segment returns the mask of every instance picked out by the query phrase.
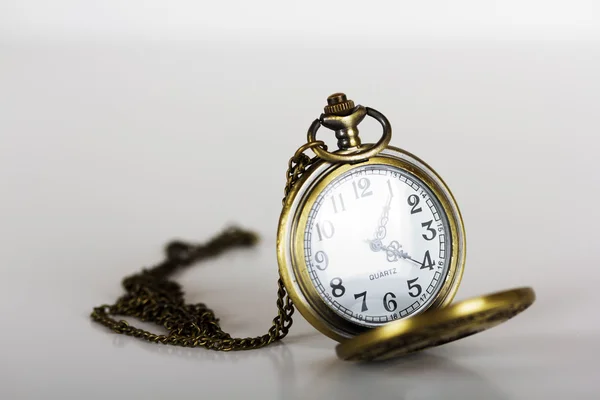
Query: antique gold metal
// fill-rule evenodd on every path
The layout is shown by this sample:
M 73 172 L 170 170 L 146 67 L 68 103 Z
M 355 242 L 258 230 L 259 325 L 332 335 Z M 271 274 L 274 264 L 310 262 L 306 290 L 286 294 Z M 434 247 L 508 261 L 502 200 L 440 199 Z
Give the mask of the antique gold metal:
M 346 95 L 343 93 L 336 93 L 328 96 L 327 101 L 328 104 L 324 107 L 324 113 L 327 114 L 348 115 L 355 106 L 353 100 L 348 100 Z
M 288 165 L 288 169 L 292 169 L 294 160 L 296 160 L 300 157 L 301 157 L 303 153 L 310 149 L 313 149 L 317 147 L 321 147 L 325 150 L 327 150 L 327 146 L 326 145 L 323 141 L 317 140 L 318 141 L 310 142 L 306 143 L 299 147 L 292 158 L 289 160 Z
M 257 349 L 268 345 L 281 339 L 286 336 L 292 323 L 293 305 L 281 280 L 278 281 L 277 302 L 277 313 L 268 332 L 261 336 L 236 338 L 223 331 L 218 320 L 213 311 L 204 304 L 185 304 L 183 291 L 180 285 L 168 277 L 175 272 L 189 266 L 196 262 L 216 256 L 232 248 L 253 246 L 259 239 L 255 233 L 237 228 L 230 228 L 217 235 L 204 244 L 194 244 L 177 241 L 169 243 L 165 250 L 166 255 L 165 260 L 151 268 L 145 269 L 124 279 L 123 284 L 126 292 L 114 304 L 95 307 L 90 315 L 92 320 L 110 329 L 116 333 L 130 336 L 154 343 L 187 347 L 202 347 L 212 350 L 227 351 Z M 112 316 L 122 316 L 135 317 L 142 321 L 155 323 L 167 330 L 169 334 L 157 334 L 131 325 L 123 319 L 117 320 Z
M 122 283 L 127 292 L 113 304 L 95 307 L 90 315 L 93 321 L 105 326 L 116 333 L 135 337 L 155 343 L 189 347 L 204 347 L 212 350 L 227 351 L 257 349 L 282 339 L 287 335 L 293 322 L 292 317 L 295 309 L 281 278 L 279 278 L 276 303 L 277 313 L 268 332 L 264 335 L 255 337 L 235 338 L 221 329 L 220 324 L 213 311 L 204 304 L 185 304 L 183 290 L 177 282 L 168 279 L 171 274 L 194 263 L 220 254 L 232 248 L 238 247 L 251 246 L 257 243 L 258 237 L 255 233 L 234 227 L 226 230 L 204 244 L 194 244 L 177 241 L 169 243 L 165 249 L 166 258 L 162 263 L 125 278 Z M 307 156 L 304 152 L 317 147 L 327 149 L 322 140 L 303 144 L 289 161 L 283 200 L 284 204 L 296 182 L 316 160 Z M 132 326 L 126 320 L 118 320 L 113 317 L 118 315 L 136 317 L 144 321 L 161 325 L 169 331 L 168 335 L 157 334 Z
M 372 329 L 353 324 L 334 313 L 323 301 L 312 284 L 303 255 L 304 251 L 303 234 L 305 230 L 309 212 L 321 191 L 331 182 L 342 174 L 357 166 L 383 164 L 402 169 L 418 177 L 429 187 L 440 202 L 448 218 L 451 237 L 451 255 L 448 272 L 443 285 L 434 301 L 428 307 L 436 308 L 448 305 L 454 298 L 462 277 L 466 253 L 464 226 L 461 215 L 455 200 L 446 184 L 426 163 L 408 152 L 390 146 L 378 155 L 358 164 L 330 164 L 323 160 L 315 162 L 307 173 L 302 176 L 291 189 L 284 204 L 279 224 L 277 242 L 277 253 L 280 275 L 294 304 L 301 314 L 318 330 L 329 337 L 340 342 L 364 333 Z
M 335 134 L 338 139 L 338 148 L 342 150 L 358 148 L 361 144 L 359 136 L 358 125 L 363 120 L 366 115 L 366 108 L 360 105 L 355 107 L 353 100 L 348 100 L 345 94 L 341 93 L 337 93 L 327 97 L 328 104 L 324 109 L 325 113 L 321 116 L 320 123 L 324 126 L 335 131 Z
M 92 319 L 115 332 L 157 343 L 224 351 L 257 349 L 278 341 L 288 334 L 295 308 L 320 332 L 341 343 L 336 346 L 337 357 L 346 360 L 382 360 L 436 346 L 465 337 L 500 324 L 528 308 L 536 300 L 532 288 L 519 288 L 475 298 L 450 305 L 461 282 L 466 255 L 465 233 L 461 213 L 449 188 L 438 174 L 422 160 L 408 152 L 389 145 L 392 133 L 390 124 L 386 117 L 374 109 L 356 105 L 341 92 L 328 97 L 323 114 L 311 124 L 307 136 L 308 142 L 302 145 L 289 160 L 281 214 L 277 234 L 277 255 L 280 276 L 277 293 L 277 313 L 267 333 L 257 337 L 234 338 L 222 330 L 214 312 L 204 304 L 185 304 L 181 286 L 168 278 L 173 272 L 197 262 L 217 255 L 231 248 L 255 245 L 258 238 L 253 232 L 231 227 L 202 245 L 176 241 L 167 245 L 165 261 L 123 279 L 125 293 L 114 304 L 95 307 L 90 315 Z M 415 176 L 427 186 L 438 200 L 447 217 L 450 234 L 450 260 L 444 282 L 433 300 L 428 306 L 409 317 L 374 328 L 353 324 L 334 313 L 324 302 L 312 284 L 304 256 L 303 235 L 307 227 L 308 215 L 321 192 L 338 177 L 354 168 L 366 165 L 385 165 L 395 167 Z M 382 137 L 374 144 L 361 144 L 357 125 L 368 115 L 379 121 L 383 129 Z M 166 335 L 157 334 L 134 327 L 124 320 L 114 319 L 118 315 L 134 317 L 163 326 L 170 332 Z M 335 131 L 339 149 L 335 152 L 329 152 L 324 142 L 315 138 L 320 125 Z M 311 158 L 305 153 L 311 149 L 316 155 Z
M 528 308 L 535 301 L 535 294 L 532 288 L 525 287 L 495 293 L 462 301 L 444 308 L 428 311 L 419 315 L 403 320 L 395 321 L 337 345 L 336 350 L 338 357 L 345 360 L 354 361 L 384 360 L 448 343 L 488 329 L 508 320 Z
M 307 135 L 307 143 L 316 142 L 316 134 L 321 125 L 335 131 L 339 149 L 345 151 L 333 153 L 318 147 L 313 149 L 316 155 L 323 160 L 335 163 L 345 163 L 363 161 L 380 153 L 390 142 L 392 133 L 390 123 L 384 115 L 373 109 L 359 105 L 355 106 L 351 100 L 347 100 L 346 95 L 342 93 L 336 93 L 328 97 L 328 104 L 325 108 L 325 113 L 313 122 L 309 128 Z M 383 134 L 379 141 L 374 145 L 362 146 L 359 136 L 358 125 L 368 114 L 382 124 Z

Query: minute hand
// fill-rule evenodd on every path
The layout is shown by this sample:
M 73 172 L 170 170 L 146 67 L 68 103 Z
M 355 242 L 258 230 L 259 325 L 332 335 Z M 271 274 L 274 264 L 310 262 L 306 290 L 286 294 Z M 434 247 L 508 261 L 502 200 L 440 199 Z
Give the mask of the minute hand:
M 375 232 L 374 239 L 380 241 L 384 239 L 387 233 L 386 226 L 388 222 L 389 217 L 389 213 L 393 196 L 393 190 L 388 179 L 388 183 L 389 193 L 388 198 L 383 208 L 382 214 L 379 220 L 379 224 Z
M 387 246 L 381 245 L 381 250 L 385 251 L 389 262 L 394 262 L 400 259 L 406 259 L 414 262 L 419 265 L 421 265 L 421 263 L 411 257 L 406 251 L 402 250 L 402 246 L 397 241 L 393 241 Z

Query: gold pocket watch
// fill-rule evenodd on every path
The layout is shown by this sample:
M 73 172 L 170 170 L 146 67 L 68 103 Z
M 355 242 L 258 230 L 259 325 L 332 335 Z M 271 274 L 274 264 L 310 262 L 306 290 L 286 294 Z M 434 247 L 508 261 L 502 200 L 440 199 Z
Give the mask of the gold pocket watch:
M 464 337 L 502 322 L 528 307 L 535 299 L 531 288 L 519 288 L 473 299 L 449 306 L 458 290 L 464 269 L 466 250 L 465 232 L 460 210 L 452 193 L 441 177 L 424 161 L 404 150 L 390 146 L 391 126 L 385 116 L 374 109 L 355 104 L 341 92 L 328 97 L 324 112 L 309 128 L 307 141 L 292 158 L 277 238 L 277 253 L 280 275 L 293 303 L 307 321 L 324 334 L 340 343 L 336 349 L 339 357 L 352 360 L 389 358 Z M 361 144 L 357 125 L 367 116 L 377 119 L 384 130 L 381 138 L 376 144 Z M 322 126 L 335 131 L 339 150 L 329 153 L 323 141 L 317 140 L 317 131 Z M 303 153 L 309 148 L 317 155 L 311 159 Z
M 176 241 L 167 244 L 165 261 L 123 279 L 126 293 L 113 304 L 95 307 L 91 314 L 92 319 L 116 332 L 160 344 L 224 351 L 257 349 L 282 339 L 289 333 L 295 306 L 318 331 L 339 342 L 335 353 L 344 360 L 370 360 L 391 358 L 456 340 L 489 328 L 507 320 L 529 307 L 535 299 L 533 289 L 526 287 L 498 292 L 452 304 L 463 274 L 466 252 L 465 232 L 459 208 L 450 190 L 439 175 L 422 160 L 406 151 L 389 145 L 392 136 L 391 125 L 384 115 L 374 109 L 355 104 L 340 92 L 328 97 L 323 114 L 310 125 L 306 144 L 302 145 L 290 160 L 276 243 L 280 279 L 277 294 L 277 315 L 267 333 L 258 337 L 235 338 L 222 330 L 218 318 L 205 304 L 185 304 L 183 291 L 178 283 L 168 279 L 174 271 L 219 254 L 232 247 L 254 245 L 258 239 L 254 233 L 237 228 L 228 229 L 202 245 Z M 384 130 L 381 138 L 374 144 L 361 144 L 358 126 L 368 116 L 377 120 Z M 116 315 L 134 317 L 163 326 L 169 334 L 157 334 L 132 326 L 126 320 L 115 320 Z M 315 137 L 321 126 L 334 131 L 338 141 L 338 150 L 330 152 L 324 142 Z M 316 153 L 312 158 L 306 155 L 307 150 Z

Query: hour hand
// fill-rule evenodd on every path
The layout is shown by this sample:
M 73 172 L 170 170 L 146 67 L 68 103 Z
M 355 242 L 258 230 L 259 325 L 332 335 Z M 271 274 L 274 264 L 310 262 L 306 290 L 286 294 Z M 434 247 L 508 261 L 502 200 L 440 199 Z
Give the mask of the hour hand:
M 392 241 L 388 246 L 382 246 L 382 250 L 386 251 L 387 258 L 389 262 L 394 262 L 400 259 L 407 259 L 410 257 L 408 253 L 402 249 L 402 245 L 397 241 Z
M 413 259 L 407 252 L 402 249 L 402 245 L 397 241 L 393 241 L 387 246 L 382 244 L 381 240 L 376 239 L 374 240 L 367 240 L 370 244 L 371 250 L 376 252 L 380 251 L 384 251 L 386 254 L 388 262 L 395 262 L 401 259 L 406 259 L 414 262 L 420 265 L 421 263 Z
M 379 238 L 376 238 L 371 240 L 366 238 L 365 242 L 369 243 L 370 247 L 373 252 L 385 251 L 388 255 L 389 260 L 389 254 L 394 254 L 398 253 L 398 257 L 400 257 L 400 254 L 408 254 L 401 250 L 402 246 L 396 241 L 391 242 L 388 246 L 384 245 Z M 389 261 L 395 261 L 394 259 Z

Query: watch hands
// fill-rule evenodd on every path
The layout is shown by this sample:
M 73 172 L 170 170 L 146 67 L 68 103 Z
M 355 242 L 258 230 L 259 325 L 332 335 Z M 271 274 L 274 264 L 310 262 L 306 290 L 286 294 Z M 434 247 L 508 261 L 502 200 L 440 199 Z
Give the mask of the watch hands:
M 406 251 L 402 250 L 402 245 L 397 241 L 393 241 L 387 246 L 383 245 L 382 240 L 386 237 L 387 231 L 386 226 L 389 220 L 389 213 L 393 196 L 393 191 L 389 179 L 387 182 L 389 193 L 387 200 L 383 207 L 383 211 L 379 220 L 379 225 L 376 230 L 374 235 L 374 239 L 370 240 L 366 240 L 370 245 L 371 250 L 374 252 L 385 251 L 389 262 L 394 262 L 400 259 L 406 259 L 412 261 L 420 266 L 422 264 L 418 261 L 413 259 Z
M 383 208 L 382 214 L 379 220 L 379 226 L 376 228 L 373 241 L 377 240 L 381 241 L 385 238 L 387 233 L 386 226 L 388 222 L 389 211 L 391 207 L 391 202 L 393 197 L 393 193 L 390 182 L 388 181 L 389 194 L 385 204 Z M 376 249 L 372 251 L 377 251 Z
M 389 262 L 394 262 L 400 259 L 406 259 L 412 261 L 418 265 L 422 265 L 420 262 L 412 258 L 406 251 L 402 250 L 402 245 L 397 241 L 393 241 L 387 246 L 383 245 L 380 239 L 373 240 L 367 240 L 368 243 L 370 243 L 371 250 L 376 251 L 385 251 Z

